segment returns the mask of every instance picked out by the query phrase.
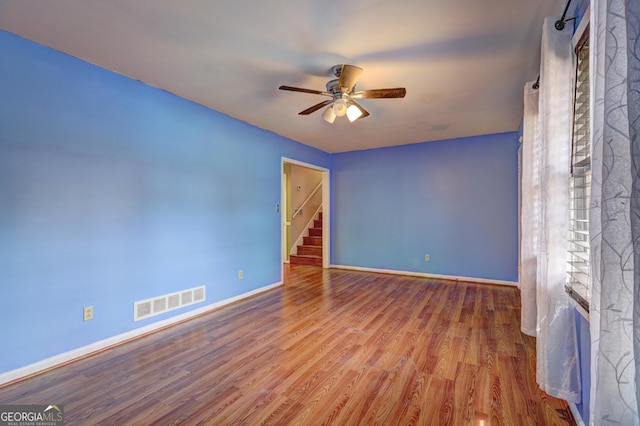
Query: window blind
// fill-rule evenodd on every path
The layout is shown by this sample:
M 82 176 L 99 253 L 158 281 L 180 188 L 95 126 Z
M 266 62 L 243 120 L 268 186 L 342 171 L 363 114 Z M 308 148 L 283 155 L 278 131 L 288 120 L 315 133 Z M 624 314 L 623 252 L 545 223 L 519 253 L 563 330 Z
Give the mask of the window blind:
M 588 313 L 589 307 L 591 278 L 589 260 L 590 253 L 589 232 L 589 207 L 591 176 L 590 136 L 589 77 L 589 43 L 587 30 L 585 38 L 576 46 L 576 68 L 572 146 L 571 173 L 569 185 L 570 208 L 569 215 L 569 249 L 566 290 Z

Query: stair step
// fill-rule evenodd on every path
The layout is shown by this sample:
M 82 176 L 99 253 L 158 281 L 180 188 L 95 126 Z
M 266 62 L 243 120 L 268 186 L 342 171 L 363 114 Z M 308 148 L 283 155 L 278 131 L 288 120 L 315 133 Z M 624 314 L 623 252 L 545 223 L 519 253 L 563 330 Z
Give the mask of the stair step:
M 313 236 L 322 237 L 322 228 L 309 228 L 309 236 Z
M 322 267 L 322 258 L 318 256 L 302 255 L 290 255 L 290 264 L 298 265 L 302 265 Z
M 300 255 L 305 255 L 322 256 L 322 246 L 299 245 L 298 245 L 297 248 L 297 254 Z
M 323 249 L 322 244 L 322 213 L 319 213 L 319 219 L 313 220 L 313 227 L 308 228 L 309 236 L 303 236 L 303 245 L 297 245 L 297 255 L 290 255 L 290 264 L 295 265 L 305 265 L 309 266 L 322 267 L 322 255 Z
M 303 237 L 303 244 L 306 245 L 318 246 L 322 246 L 322 237 L 313 236 L 309 236 L 307 237 Z

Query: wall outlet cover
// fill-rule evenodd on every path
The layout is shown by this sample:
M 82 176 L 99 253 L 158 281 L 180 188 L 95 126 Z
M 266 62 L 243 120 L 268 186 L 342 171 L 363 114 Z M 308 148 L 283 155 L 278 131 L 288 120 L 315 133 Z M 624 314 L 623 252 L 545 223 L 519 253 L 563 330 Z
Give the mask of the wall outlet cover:
M 88 321 L 93 319 L 94 315 L 94 311 L 93 306 L 88 306 L 83 308 L 83 321 Z

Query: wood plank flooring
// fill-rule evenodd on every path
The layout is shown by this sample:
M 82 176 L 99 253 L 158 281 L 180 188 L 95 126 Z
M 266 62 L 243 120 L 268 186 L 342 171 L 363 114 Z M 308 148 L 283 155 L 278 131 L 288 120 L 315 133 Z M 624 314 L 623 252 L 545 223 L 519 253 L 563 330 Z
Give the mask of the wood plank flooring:
M 285 268 L 284 286 L 32 378 L 0 388 L 0 404 L 64 404 L 66 425 L 361 425 L 575 425 L 565 402 L 545 395 L 535 383 L 535 340 L 520 333 L 519 293 L 516 288 L 465 283 L 445 282 L 420 278 L 298 266 Z

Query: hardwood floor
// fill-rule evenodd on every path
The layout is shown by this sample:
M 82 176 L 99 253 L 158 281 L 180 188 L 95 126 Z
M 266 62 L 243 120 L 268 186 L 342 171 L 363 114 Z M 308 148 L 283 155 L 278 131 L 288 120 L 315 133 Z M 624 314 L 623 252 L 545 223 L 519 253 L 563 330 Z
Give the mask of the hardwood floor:
M 286 268 L 284 286 L 43 374 L 0 389 L 0 404 L 64 404 L 65 425 L 167 425 L 171 424 L 260 425 L 265 424 L 310 425 L 331 424 L 340 425 L 372 424 L 387 425 L 558 425 L 575 424 L 565 402 L 545 395 L 535 384 L 535 340 L 520 333 L 519 290 L 509 287 L 435 281 L 427 279 L 298 266 Z

